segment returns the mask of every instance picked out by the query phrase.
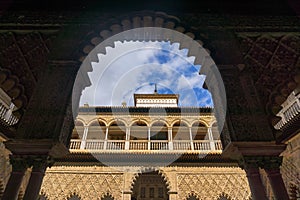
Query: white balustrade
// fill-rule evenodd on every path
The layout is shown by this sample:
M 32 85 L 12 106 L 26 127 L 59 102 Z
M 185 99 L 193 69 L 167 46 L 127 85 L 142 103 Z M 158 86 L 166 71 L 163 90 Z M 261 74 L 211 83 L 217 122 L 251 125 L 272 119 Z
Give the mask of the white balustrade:
M 222 150 L 223 149 L 222 144 L 220 140 L 216 140 L 214 141 L 215 147 L 215 149 L 218 150 Z
M 146 140 L 133 140 L 135 141 L 130 141 L 129 146 L 130 144 L 129 149 L 130 150 L 148 150 L 148 141 Z
M 151 140 L 151 145 L 150 149 L 153 150 L 166 150 L 170 149 L 168 147 L 168 140 Z
M 121 140 L 109 140 L 108 139 L 107 144 L 106 150 L 124 150 L 125 148 L 125 141 Z
M 71 139 L 70 148 L 76 150 L 81 149 L 81 143 L 85 143 L 84 148 L 88 150 L 104 150 L 102 151 L 111 150 L 125 150 L 125 140 L 97 140 L 91 139 L 89 140 Z M 129 140 L 129 151 L 134 150 L 134 151 L 139 150 L 147 151 L 156 150 L 170 150 L 169 141 L 167 140 Z M 193 140 L 192 143 L 194 150 L 192 150 L 191 141 L 189 140 L 173 140 L 173 151 L 211 151 L 211 144 L 210 146 L 211 140 Z M 220 151 L 222 150 L 222 145 L 220 140 L 215 140 L 213 141 L 215 148 L 215 150 Z M 106 142 L 106 149 L 104 146 Z
M 300 93 L 299 93 L 296 95 L 293 91 L 288 97 L 286 101 L 282 104 L 283 108 L 281 109 L 277 115 L 277 116 L 281 117 L 281 120 L 275 125 L 274 126 L 275 129 L 281 129 L 284 125 L 293 120 L 296 116 L 300 114 Z
M 191 150 L 191 141 L 189 140 L 182 140 L 178 141 L 174 140 L 173 143 L 173 150 Z
M 92 150 L 103 150 L 104 148 L 104 140 L 86 140 L 85 147 L 85 149 Z
M 70 149 L 80 149 L 81 144 L 81 140 L 79 139 L 71 139 L 70 145 Z
M 198 150 L 207 151 L 211 150 L 210 141 L 208 140 L 201 140 L 199 141 L 193 141 L 194 146 L 194 150 Z
M 11 110 L 5 106 L 5 105 L 1 103 L 1 100 L 0 103 L 0 117 L 1 121 L 2 121 L 6 124 L 10 126 L 16 124 L 19 120 L 18 116 L 17 118 L 12 112 L 11 114 Z

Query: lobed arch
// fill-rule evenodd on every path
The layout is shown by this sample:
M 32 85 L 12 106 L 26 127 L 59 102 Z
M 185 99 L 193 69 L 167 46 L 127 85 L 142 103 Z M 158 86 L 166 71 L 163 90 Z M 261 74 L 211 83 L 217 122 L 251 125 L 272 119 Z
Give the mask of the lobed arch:
M 111 193 L 109 192 L 104 193 L 102 194 L 100 199 L 103 200 L 114 200 L 115 199 Z
M 227 193 L 223 192 L 221 194 L 217 195 L 217 200 L 232 200 L 232 199 Z
M 189 193 L 188 194 L 186 198 L 186 200 L 200 200 L 199 195 L 193 191 Z
M 74 124 L 75 124 L 75 126 L 80 123 L 82 123 L 83 127 L 84 126 L 88 125 L 83 118 L 78 117 L 77 119 L 76 117 L 76 120 Z
M 81 53 L 76 56 L 81 65 L 74 86 L 74 91 L 73 102 L 79 103 L 80 93 L 79 88 L 83 89 L 91 84 L 88 77 L 87 73 L 92 71 L 91 62 L 99 62 L 98 58 L 98 54 L 106 54 L 106 47 L 114 47 L 114 41 L 120 41 L 122 42 L 131 40 L 134 41 L 170 41 L 171 44 L 175 43 L 179 43 L 180 45 L 179 49 L 188 49 L 188 56 L 195 56 L 194 65 L 201 65 L 201 69 L 199 73 L 206 75 L 206 86 L 211 93 L 213 98 L 214 104 L 217 108 L 215 113 L 221 130 L 225 121 L 226 105 L 226 94 L 220 73 L 214 61 L 210 55 L 210 51 L 203 47 L 203 42 L 197 38 L 200 34 L 194 33 L 187 28 L 181 25 L 180 21 L 178 18 L 157 12 L 141 12 L 137 13 L 132 13 L 126 16 L 127 17 L 122 16 L 115 20 L 113 23 L 109 21 L 105 26 L 94 27 L 94 29 L 88 33 L 79 47 L 77 46 L 71 47 L 74 49 L 82 49 Z M 73 105 L 73 110 L 76 116 L 76 109 L 78 105 Z
M 183 123 L 188 127 L 190 127 L 191 126 L 189 122 L 187 120 L 183 119 L 177 119 L 179 120 L 174 120 L 170 125 L 171 127 L 175 126 L 173 125 L 179 122 L 180 124 Z
M 195 120 L 191 122 L 191 126 L 192 128 L 194 124 L 199 123 L 197 124 L 201 124 L 204 125 L 207 129 L 209 126 L 209 124 L 205 121 L 201 119 L 197 119 L 199 120 Z
M 214 119 L 208 123 L 209 127 L 211 127 L 216 124 L 217 126 L 217 121 L 218 120 Z
M 81 44 L 79 44 L 79 48 L 82 51 L 77 54 L 78 61 L 82 62 L 97 45 L 109 38 L 119 33 L 132 29 L 144 27 L 156 27 L 168 29 L 177 31 L 184 34 L 193 39 L 202 45 L 204 43 L 197 37 L 200 35 L 195 33 L 190 29 L 181 23 L 180 19 L 175 16 L 169 15 L 163 12 L 147 11 L 141 11 L 137 12 L 132 12 L 128 14 L 119 16 L 113 20 L 109 20 L 106 24 L 94 27 L 94 30 L 90 30 L 86 35 L 85 38 Z M 135 40 L 141 41 L 141 39 L 146 39 L 145 41 L 152 40 L 149 38 L 135 38 Z M 114 47 L 114 43 L 108 43 L 107 46 Z M 106 52 L 105 48 L 99 52 L 105 54 Z M 163 41 L 163 38 L 159 38 L 159 41 Z M 96 57 L 93 58 L 97 59 Z
M 154 119 L 149 125 L 150 128 L 154 126 L 153 125 L 157 123 L 161 123 L 165 125 L 166 127 L 170 127 L 169 122 L 168 124 L 167 120 L 163 119 Z
M 148 121 L 144 119 L 134 119 L 136 120 L 131 120 L 133 121 L 129 124 L 129 128 L 130 127 L 134 124 L 138 122 L 142 122 L 148 126 L 146 127 L 150 127 L 150 125 Z
M 128 123 L 123 119 L 119 118 L 117 119 L 113 119 L 108 122 L 107 125 L 109 128 L 112 124 L 116 123 L 117 125 L 119 121 L 120 122 L 124 124 L 124 126 L 128 127 Z
M 77 120 L 76 120 L 74 124 L 74 129 L 73 127 L 71 138 L 74 139 L 78 139 L 83 137 L 84 133 L 85 125 L 86 125 L 84 121 L 85 120 L 79 119 Z
M 162 169 L 151 167 L 147 167 L 149 168 L 142 168 L 139 173 L 135 173 L 133 178 L 132 179 L 131 185 L 130 188 L 131 192 L 133 189 L 133 187 L 137 180 L 140 176 L 140 175 L 144 173 L 151 172 L 157 173 L 157 175 L 160 175 L 166 185 L 166 189 L 167 187 L 168 191 L 172 191 L 170 180 L 169 180 L 167 175 Z
M 0 73 L 0 88 L 3 89 L 4 93 L 5 91 L 9 97 L 12 98 L 12 101 L 15 105 L 17 109 L 18 110 L 22 109 L 27 106 L 28 102 L 29 101 L 27 96 L 26 95 L 25 87 L 21 84 L 19 78 L 15 75 L 7 68 L 1 66 Z
M 70 193 L 66 198 L 66 200 L 81 200 L 82 199 L 78 192 L 72 192 L 74 193 Z
M 87 125 L 88 126 L 90 126 L 94 123 L 102 123 L 107 127 L 108 126 L 106 121 L 100 118 L 96 118 L 91 120 L 90 120 Z

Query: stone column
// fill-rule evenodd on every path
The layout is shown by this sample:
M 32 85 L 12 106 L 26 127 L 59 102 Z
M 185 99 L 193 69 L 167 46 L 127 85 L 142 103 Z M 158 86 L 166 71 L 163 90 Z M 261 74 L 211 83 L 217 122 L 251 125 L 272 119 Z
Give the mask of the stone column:
M 84 126 L 84 131 L 81 143 L 80 148 L 81 149 L 85 149 L 87 136 L 88 132 L 88 126 Z
M 242 161 L 242 163 L 240 163 L 241 167 L 246 171 L 247 177 L 252 195 L 253 200 L 268 200 L 266 195 L 265 188 L 262 182 L 259 170 L 259 160 L 254 157 L 244 157 Z
M 189 133 L 191 146 L 191 150 L 194 150 L 193 138 L 192 133 L 192 127 L 189 127 Z
M 169 146 L 168 150 L 173 150 L 173 143 L 172 136 L 173 138 L 172 133 L 172 127 L 168 127 L 168 146 Z
M 151 150 L 151 129 L 152 128 L 148 127 L 148 150 Z
M 32 170 L 30 178 L 25 192 L 23 200 L 33 200 L 37 199 L 39 194 L 42 183 L 45 173 L 46 169 L 50 164 L 50 163 L 47 157 L 49 156 L 38 156 L 32 158 Z
M 210 147 L 211 149 L 210 150 L 214 151 L 215 149 L 215 145 L 213 136 L 212 132 L 212 128 L 210 127 L 208 127 L 208 136 L 210 143 Z
M 106 129 L 105 138 L 104 145 L 103 149 L 106 150 L 107 148 L 108 132 L 109 127 L 107 125 Z
M 25 172 L 28 168 L 28 164 L 26 159 L 20 156 L 12 156 L 14 155 L 10 156 L 10 162 L 12 166 L 12 171 L 9 179 L 4 191 L 4 193 L 2 197 L 2 200 L 17 200 L 19 191 Z
M 125 142 L 125 150 L 129 150 L 129 146 L 130 132 L 130 127 L 126 127 L 126 131 Z
M 272 190 L 276 200 L 290 199 L 289 198 L 288 193 L 283 181 L 282 176 L 280 172 L 280 166 L 282 162 L 282 157 L 271 157 L 268 159 L 264 159 L 262 166 L 265 171 L 266 172 L 272 188 Z

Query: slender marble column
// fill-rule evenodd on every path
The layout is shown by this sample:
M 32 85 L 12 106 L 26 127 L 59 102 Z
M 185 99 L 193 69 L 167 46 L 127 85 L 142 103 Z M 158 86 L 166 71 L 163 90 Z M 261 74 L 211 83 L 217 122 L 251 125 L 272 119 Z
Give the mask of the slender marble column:
M 242 163 L 240 163 L 242 168 L 246 171 L 246 173 L 250 188 L 252 195 L 253 200 L 268 200 L 266 195 L 265 188 L 262 182 L 259 170 L 259 160 L 254 157 L 249 157 L 244 157 Z
M 34 200 L 38 198 L 40 190 L 45 173 L 46 169 L 50 164 L 49 160 L 46 158 L 49 156 L 38 156 L 40 157 L 33 158 L 32 164 L 33 164 L 31 175 L 29 181 L 24 195 L 23 200 Z
M 130 133 L 130 127 L 126 127 L 126 131 L 125 142 L 125 150 L 129 150 L 129 147 L 130 143 L 129 145 Z
M 169 144 L 169 149 L 167 150 L 173 150 L 173 145 L 172 136 L 173 138 L 172 133 L 172 127 L 168 127 L 168 144 L 169 142 L 168 146 Z
M 148 150 L 152 149 L 151 148 L 151 129 L 152 128 L 148 127 Z
M 2 197 L 2 200 L 17 200 L 20 187 L 26 170 L 27 170 L 28 166 L 27 160 L 24 158 L 17 156 L 10 156 L 10 162 L 12 166 L 12 171 L 9 179 L 4 191 L 4 193 Z
M 191 150 L 194 150 L 193 138 L 192 133 L 192 127 L 189 127 L 190 143 L 191 143 Z
M 84 130 L 83 137 L 82 137 L 80 149 L 85 149 L 87 136 L 88 132 L 88 126 L 84 126 Z
M 212 129 L 211 127 L 208 127 L 208 136 L 210 143 L 210 147 L 213 152 L 215 149 L 215 143 L 213 138 Z
M 280 172 L 280 166 L 282 162 L 282 157 L 271 157 L 267 160 L 264 160 L 263 167 L 266 172 L 272 188 L 272 190 L 276 200 L 282 200 L 289 199 L 288 193 L 283 181 L 282 176 Z
M 106 127 L 106 131 L 105 136 L 104 146 L 103 149 L 106 150 L 107 148 L 108 132 L 109 127 Z

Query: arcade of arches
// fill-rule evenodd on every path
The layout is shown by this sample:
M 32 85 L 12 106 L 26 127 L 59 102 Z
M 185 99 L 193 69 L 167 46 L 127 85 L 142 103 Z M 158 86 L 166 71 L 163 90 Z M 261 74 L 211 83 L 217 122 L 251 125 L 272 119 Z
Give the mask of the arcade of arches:
M 300 164 L 299 156 L 300 137 L 299 133 L 300 115 L 300 24 L 297 10 L 293 5 L 276 0 L 270 9 L 270 5 L 264 1 L 252 1 L 246 4 L 255 14 L 247 12 L 243 3 L 231 1 L 222 8 L 215 0 L 204 3 L 177 0 L 178 4 L 159 3 L 155 0 L 144 4 L 135 0 L 117 9 L 108 1 L 101 1 L 95 7 L 75 0 L 65 11 L 64 3 L 43 5 L 33 0 L 34 6 L 19 1 L 11 2 L 0 2 L 0 185 L 0 196 L 5 200 L 26 199 L 138 199 L 155 198 L 170 199 L 275 199 L 280 200 L 300 198 Z M 216 133 L 213 116 L 219 110 L 200 110 L 212 115 L 204 124 L 202 119 L 182 121 L 148 120 L 138 108 L 135 112 L 144 120 L 112 119 L 106 110 L 99 108 L 103 115 L 94 119 L 72 118 L 83 113 L 81 109 L 72 109 L 72 105 L 78 105 L 82 90 L 90 85 L 88 74 L 91 70 L 90 66 L 80 67 L 82 63 L 99 61 L 90 54 L 102 42 L 118 33 L 140 27 L 161 27 L 184 34 L 200 45 L 200 49 L 196 49 L 174 38 L 160 38 L 180 43 L 182 48 L 189 48 L 189 56 L 195 56 L 195 64 L 202 64 L 201 73 L 206 75 L 206 86 L 211 92 L 215 102 L 223 102 L 218 95 L 219 91 L 210 84 L 216 80 L 217 73 L 213 69 L 217 68 L 223 80 L 226 93 L 226 120 L 219 139 Z M 182 155 L 165 167 L 158 163 L 149 163 L 147 159 L 174 160 L 177 151 Z M 91 155 L 90 150 L 98 153 L 101 163 Z M 144 165 L 136 166 L 133 159 L 141 159 Z M 177 107 L 166 112 L 174 117 Z M 153 185 L 147 183 L 150 178 L 159 184 Z M 105 48 L 100 48 L 98 53 L 105 53 Z M 192 114 L 186 114 L 185 118 L 194 118 Z M 160 11 L 144 11 L 150 8 Z M 132 39 L 144 41 L 142 37 Z M 108 42 L 105 47 L 115 45 Z M 76 78 L 77 87 L 73 90 Z M 109 161 L 110 167 L 104 166 Z

